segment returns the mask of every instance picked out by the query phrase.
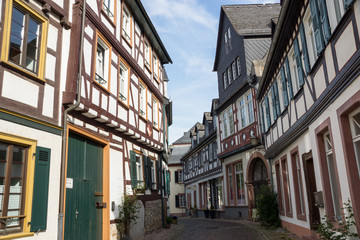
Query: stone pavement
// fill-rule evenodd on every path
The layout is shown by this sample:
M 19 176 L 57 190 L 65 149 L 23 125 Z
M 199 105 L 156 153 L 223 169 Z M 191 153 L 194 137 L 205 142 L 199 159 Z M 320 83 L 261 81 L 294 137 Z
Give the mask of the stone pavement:
M 284 229 L 280 228 L 272 230 L 273 229 L 266 229 L 260 226 L 260 223 L 243 220 L 214 219 L 210 219 L 198 218 L 200 224 L 207 224 L 209 225 L 208 229 L 215 228 L 209 226 L 222 226 L 227 223 L 232 224 L 237 224 L 239 229 L 240 228 L 252 233 L 251 237 L 246 239 L 269 240 L 275 240 L 279 239 L 288 240 L 297 240 L 298 238 Z M 163 240 L 182 239 L 182 237 L 184 232 L 181 230 L 186 230 L 189 226 L 189 222 L 194 225 L 192 222 L 198 220 L 195 218 L 184 217 L 179 219 L 178 224 L 172 224 L 169 230 L 164 228 L 152 233 L 145 236 L 142 240 Z M 241 239 L 238 234 L 237 237 L 232 239 Z M 212 236 L 212 239 L 216 239 L 216 237 Z

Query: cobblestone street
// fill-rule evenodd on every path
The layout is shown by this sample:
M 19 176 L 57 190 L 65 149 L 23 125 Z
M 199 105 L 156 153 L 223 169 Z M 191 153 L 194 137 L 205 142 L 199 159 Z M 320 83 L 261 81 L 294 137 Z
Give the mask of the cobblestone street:
M 170 229 L 162 229 L 149 235 L 145 236 L 144 240 L 193 240 L 230 240 L 234 239 L 249 240 L 266 240 L 289 239 L 296 239 L 294 235 L 281 228 L 273 230 L 262 228 L 260 224 L 244 220 L 209 219 L 200 218 L 189 218 L 187 217 L 183 218 L 179 218 L 179 223 L 176 225 L 172 224 Z

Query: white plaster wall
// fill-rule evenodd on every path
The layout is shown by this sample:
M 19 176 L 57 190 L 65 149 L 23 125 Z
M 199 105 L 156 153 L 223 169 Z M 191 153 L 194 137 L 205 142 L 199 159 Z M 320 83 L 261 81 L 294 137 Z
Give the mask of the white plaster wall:
M 83 58 L 85 69 L 84 69 L 86 73 L 90 76 L 91 76 L 91 68 L 92 50 L 92 45 L 85 37 L 84 39 L 84 50 L 83 52 L 84 56 Z M 86 28 L 86 30 L 89 29 L 91 28 Z M 91 30 L 92 32 L 92 29 Z
M 39 86 L 36 85 L 19 77 L 18 76 L 11 73 L 4 69 L 4 73 L 2 91 L 1 95 L 6 98 L 14 100 L 28 105 L 37 108 L 38 102 Z
M 355 53 L 356 49 L 356 45 L 354 37 L 353 26 L 351 21 L 348 25 L 338 40 L 335 44 L 335 49 L 337 57 L 338 65 L 339 65 L 339 69 L 340 71 L 343 67 L 354 53 Z
M 40 232 L 39 235 L 35 235 L 30 239 L 42 240 L 57 239 L 58 217 L 59 195 L 60 178 L 61 156 L 61 136 L 59 136 L 35 129 L 2 120 L 0 120 L 0 132 L 2 132 L 13 135 L 30 139 L 37 140 L 37 146 L 45 147 L 51 149 L 50 170 L 49 182 L 48 203 L 47 228 L 46 232 Z
M 87 3 L 90 7 L 95 13 L 98 13 L 98 10 L 97 1 L 87 1 Z
M 44 90 L 43 108 L 43 110 L 42 114 L 51 118 L 53 117 L 54 105 L 54 91 L 55 91 L 54 87 L 50 86 L 51 85 L 46 84 Z
M 326 88 L 326 85 L 324 72 L 324 68 L 321 66 L 318 70 L 315 76 L 314 77 L 314 84 L 316 95 L 317 100 Z
M 124 175 L 123 162 L 124 160 L 123 153 L 117 150 L 110 148 L 110 204 L 109 208 L 110 207 L 111 209 L 111 204 L 114 200 L 116 206 L 114 212 L 110 211 L 110 220 L 112 220 L 118 217 L 119 207 L 122 203 L 122 199 L 124 191 Z
M 327 47 L 325 50 L 324 54 L 325 58 L 327 71 L 329 82 L 331 83 L 335 76 L 336 75 L 335 70 L 333 58 L 332 52 L 332 48 L 331 47 Z
M 55 70 L 57 66 L 56 61 L 56 57 L 48 53 L 47 55 L 46 53 L 46 61 L 45 76 L 47 80 L 55 81 Z
M 110 91 L 113 95 L 118 96 L 117 89 L 118 82 L 117 79 L 118 72 L 117 67 L 116 67 L 113 65 L 111 65 L 111 74 L 110 87 Z M 111 55 L 114 56 L 114 54 Z

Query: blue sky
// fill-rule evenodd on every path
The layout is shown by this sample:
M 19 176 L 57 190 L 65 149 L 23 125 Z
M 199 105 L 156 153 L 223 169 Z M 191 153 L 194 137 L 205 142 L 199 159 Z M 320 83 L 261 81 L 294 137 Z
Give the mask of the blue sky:
M 219 18 L 221 5 L 240 4 L 254 4 L 274 2 L 279 2 L 274 0 L 197 0 L 141 0 L 169 54 L 172 59 L 173 63 L 165 65 L 166 70 L 170 81 L 168 85 L 168 96 L 173 102 L 173 123 L 170 129 L 170 136 L 169 143 L 172 143 L 182 136 L 184 132 L 188 131 L 196 122 L 202 122 L 203 113 L 210 111 L 212 98 L 213 99 L 218 97 L 217 75 L 213 70 L 216 47 Z

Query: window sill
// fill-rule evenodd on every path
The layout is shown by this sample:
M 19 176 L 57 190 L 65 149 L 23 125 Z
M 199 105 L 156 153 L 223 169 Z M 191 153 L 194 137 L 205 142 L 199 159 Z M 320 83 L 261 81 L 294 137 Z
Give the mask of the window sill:
M 115 29 L 116 27 L 115 18 L 115 14 L 113 18 L 115 19 L 111 19 L 111 18 L 102 8 L 101 11 L 105 17 L 110 23 Z
M 14 239 L 28 237 L 34 236 L 34 233 L 32 232 L 28 232 L 30 233 L 18 233 L 2 236 L 0 236 L 0 240 L 5 239 Z
M 130 37 L 130 41 L 126 39 L 126 38 L 122 33 L 121 35 L 122 39 L 126 42 L 129 47 L 132 48 L 131 38 Z
M 146 116 L 145 117 L 139 113 L 140 114 L 138 114 L 140 118 L 146 122 L 147 122 Z M 147 114 L 143 114 L 145 115 Z
M 145 68 L 146 69 L 150 72 L 148 73 L 152 73 L 152 72 L 151 68 L 149 64 L 146 64 L 146 62 L 148 61 L 144 60 L 144 64 Z
M 2 61 L 1 64 L 5 67 L 15 71 L 16 72 L 26 76 L 32 79 L 41 83 L 46 83 L 46 80 L 43 78 L 42 78 L 35 74 L 30 72 L 15 64 L 8 62 Z
M 106 88 L 95 80 L 96 79 L 93 79 L 93 83 L 101 88 L 106 91 L 107 94 L 110 94 L 108 88 Z M 109 82 L 107 82 L 107 86 L 109 86 Z

